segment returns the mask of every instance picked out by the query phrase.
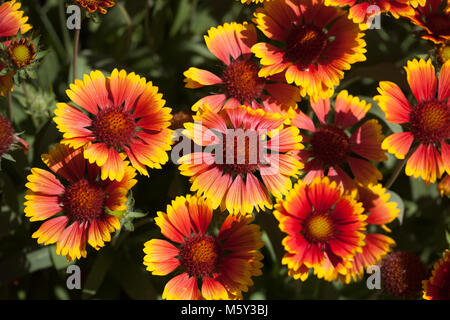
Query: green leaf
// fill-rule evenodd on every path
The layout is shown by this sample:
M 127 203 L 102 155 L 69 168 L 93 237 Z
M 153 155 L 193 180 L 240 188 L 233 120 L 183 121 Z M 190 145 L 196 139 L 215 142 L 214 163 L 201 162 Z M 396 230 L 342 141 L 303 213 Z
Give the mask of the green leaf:
M 128 212 L 125 217 L 127 218 L 125 219 L 131 219 L 140 218 L 144 217 L 148 215 L 148 212 L 143 213 L 139 212 Z
M 113 261 L 114 255 L 114 249 L 110 247 L 104 247 L 101 251 L 97 257 L 87 278 L 86 283 L 83 289 L 82 298 L 85 299 L 89 298 L 95 295 L 100 287 L 105 277 L 108 272 Z
M 150 273 L 146 272 L 142 264 L 139 264 L 134 261 L 121 259 L 116 259 L 115 264 L 114 272 L 114 276 L 120 284 L 123 289 L 128 296 L 132 299 L 137 300 L 155 300 L 157 297 L 157 293 L 153 286 L 151 281 L 151 277 Z
M 178 9 L 170 31 L 170 35 L 171 37 L 175 36 L 183 25 L 187 22 L 191 15 L 191 7 L 190 0 L 180 0 L 179 3 Z
M 125 215 L 128 212 L 125 210 L 118 210 L 114 211 L 110 210 L 107 206 L 105 210 L 107 214 L 115 216 L 119 219 L 122 219 Z

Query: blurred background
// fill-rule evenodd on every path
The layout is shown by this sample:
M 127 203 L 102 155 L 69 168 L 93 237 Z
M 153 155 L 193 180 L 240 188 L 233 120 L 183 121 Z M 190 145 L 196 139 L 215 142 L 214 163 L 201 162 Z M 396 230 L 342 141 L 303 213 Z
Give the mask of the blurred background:
M 37 78 L 15 86 L 13 95 L 14 128 L 30 143 L 29 154 L 17 149 L 13 154 L 16 162 L 2 161 L 0 175 L 0 299 L 159 299 L 169 277 L 152 276 L 143 265 L 143 244 L 150 239 L 162 236 L 152 220 L 158 210 L 165 210 L 166 206 L 175 196 L 188 193 L 190 185 L 187 178 L 180 175 L 175 164 L 169 163 L 160 170 L 150 170 L 150 178 L 141 177 L 133 190 L 136 211 L 149 213 L 145 217 L 132 221 L 115 238 L 113 242 L 98 252 L 90 248 L 86 259 L 75 262 L 82 269 L 82 290 L 68 290 L 66 284 L 68 263 L 65 258 L 56 255 L 54 246 L 39 246 L 31 236 L 41 223 L 30 223 L 24 215 L 24 198 L 26 178 L 32 167 L 45 168 L 39 156 L 47 151 L 49 146 L 62 139 L 52 119 L 56 102 L 68 102 L 65 92 L 73 78 L 72 69 L 73 40 L 75 31 L 66 29 L 66 5 L 64 0 L 21 0 L 23 9 L 33 27 L 32 34 L 40 37 L 40 45 L 45 54 L 36 69 Z M 183 81 L 183 72 L 191 66 L 203 68 L 220 73 L 221 63 L 205 47 L 203 36 L 209 28 L 230 21 L 250 21 L 255 6 L 247 6 L 233 0 L 121 0 L 104 15 L 82 21 L 77 77 L 94 70 L 100 70 L 108 74 L 115 68 L 137 73 L 156 84 L 173 112 L 187 110 L 201 97 L 208 93 L 208 89 L 185 89 Z M 371 101 L 373 106 L 370 116 L 382 120 L 386 134 L 396 128 L 383 120 L 382 112 L 371 99 L 376 93 L 378 80 L 392 80 L 408 92 L 403 65 L 412 57 L 427 57 L 434 51 L 430 43 L 417 37 L 417 29 L 404 20 L 397 20 L 384 14 L 381 18 L 381 29 L 366 31 L 367 61 L 353 65 L 336 91 L 347 89 L 349 93 Z M 401 174 L 392 187 L 393 198 L 402 210 L 402 222 L 396 220 L 390 225 L 398 250 L 407 250 L 418 255 L 429 268 L 449 245 L 449 198 L 441 198 L 435 185 L 426 186 L 423 182 Z M 243 297 L 247 299 L 393 299 L 381 290 L 367 290 L 365 280 L 348 285 L 324 282 L 312 276 L 304 283 L 291 279 L 280 262 L 283 251 L 280 243 L 282 236 L 270 211 L 257 216 L 256 221 L 264 230 L 264 275 L 254 278 L 255 284 Z M 386 181 L 397 162 L 391 157 L 380 166 Z M 7 99 L 0 96 L 0 112 L 6 115 Z M 308 104 L 305 99 L 298 106 L 306 111 Z

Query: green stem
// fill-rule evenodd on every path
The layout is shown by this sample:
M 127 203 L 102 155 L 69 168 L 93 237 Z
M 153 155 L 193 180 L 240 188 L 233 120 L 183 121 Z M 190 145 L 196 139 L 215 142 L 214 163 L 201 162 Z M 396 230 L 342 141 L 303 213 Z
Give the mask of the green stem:
M 390 189 L 398 177 L 403 168 L 411 155 L 415 150 L 415 148 L 411 148 L 407 155 L 406 154 L 405 158 L 400 161 L 392 174 L 386 183 L 385 186 L 386 189 Z
M 8 113 L 9 119 L 11 122 L 12 123 L 14 119 L 12 105 L 12 97 L 11 92 L 8 92 L 7 96 L 8 104 Z
M 80 29 L 76 29 L 75 32 L 74 41 L 73 60 L 73 81 L 75 81 L 77 73 L 77 65 L 79 46 Z

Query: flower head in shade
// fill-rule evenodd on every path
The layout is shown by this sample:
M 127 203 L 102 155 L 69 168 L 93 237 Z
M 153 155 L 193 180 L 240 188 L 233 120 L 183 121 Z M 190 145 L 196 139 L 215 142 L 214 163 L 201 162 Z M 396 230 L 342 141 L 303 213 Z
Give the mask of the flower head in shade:
M 13 127 L 10 120 L 1 115 L 0 116 L 0 159 L 7 156 L 8 151 L 12 150 L 16 147 L 20 145 L 24 148 L 26 154 L 28 151 L 28 143 L 15 134 Z
M 29 31 L 33 27 L 25 22 L 28 22 L 28 17 L 24 16 L 24 12 L 19 10 L 21 6 L 21 3 L 14 0 L 8 1 L 0 5 L 0 37 L 9 37 L 17 35 L 19 32 L 23 34 Z
M 442 43 L 450 39 L 450 3 L 446 0 L 427 0 L 425 3 L 425 1 L 415 8 L 415 14 L 407 17 L 410 21 L 420 27 L 424 30 L 422 38 L 432 41 L 435 43 Z
M 153 239 L 145 243 L 145 251 L 144 264 L 152 274 L 163 276 L 175 271 L 176 276 L 171 279 L 166 285 L 162 295 L 163 299 L 177 300 L 212 299 L 242 299 L 242 292 L 246 292 L 253 283 L 251 277 L 261 275 L 262 261 L 263 256 L 259 251 L 263 244 L 258 226 L 250 223 L 252 219 L 242 216 L 228 216 L 218 228 L 220 230 L 214 230 L 212 221 L 213 217 L 213 210 L 210 201 L 200 197 L 187 195 L 186 197 L 177 197 L 167 208 L 167 213 L 159 212 L 155 222 L 161 229 L 162 234 L 170 241 Z
M 444 195 L 449 196 L 450 196 L 450 175 L 447 174 L 441 179 L 437 186 L 438 190 L 443 198 Z
M 427 280 L 423 280 L 422 284 L 423 288 L 423 298 L 427 300 L 450 300 L 450 251 L 445 249 L 444 257 L 434 264 L 431 277 Z
M 297 87 L 286 84 L 283 77 L 277 76 L 266 78 L 259 77 L 260 66 L 252 60 L 252 55 L 250 49 L 257 41 L 257 35 L 254 25 L 246 23 L 240 24 L 234 22 L 222 25 L 216 28 L 211 28 L 205 37 L 205 41 L 208 48 L 224 65 L 220 77 L 208 71 L 192 67 L 184 73 L 187 88 L 199 88 L 205 86 L 215 85 L 220 88 L 221 93 L 206 96 L 193 105 L 192 110 L 197 111 L 202 104 L 207 103 L 215 113 L 224 107 L 237 107 L 241 105 L 246 105 L 255 109 L 263 109 L 269 112 L 286 112 L 291 108 L 296 108 L 296 104 L 300 99 L 300 94 Z
M 380 82 L 378 90 L 380 94 L 374 98 L 385 113 L 387 121 L 403 125 L 404 131 L 392 134 L 383 141 L 382 148 L 393 154 L 399 159 L 404 159 L 408 154 L 412 154 L 407 161 L 405 171 L 408 176 L 421 177 L 427 183 L 433 183 L 442 176 L 444 172 L 450 173 L 450 147 L 449 143 L 450 135 L 450 60 L 441 67 L 438 84 L 434 67 L 430 60 L 413 60 L 408 62 L 405 68 L 407 75 L 407 81 L 417 102 L 410 104 L 401 90 L 395 83 L 384 81 Z
M 354 22 L 359 24 L 361 29 L 364 30 L 368 29 L 371 25 L 367 23 L 377 14 L 390 12 L 397 19 L 401 16 L 410 16 L 414 15 L 414 9 L 410 5 L 408 0 L 325 0 L 325 5 L 330 6 L 349 7 L 349 19 L 352 19 Z
M 450 60 L 450 40 L 447 40 L 447 41 L 441 44 L 440 45 L 437 49 L 436 52 L 436 57 L 440 64 L 444 64 L 448 61 Z
M 398 251 L 388 255 L 381 263 L 381 276 L 383 288 L 385 290 L 395 297 L 415 298 L 421 290 L 421 284 L 426 276 L 426 269 L 419 257 L 412 253 L 405 251 Z
M 320 99 L 316 102 L 311 102 L 311 106 L 318 119 L 318 125 L 314 124 L 313 120 L 301 111 L 297 111 L 291 124 L 301 129 L 305 148 L 297 153 L 298 157 L 305 163 L 304 171 L 307 173 L 303 180 L 308 183 L 318 176 L 327 176 L 331 179 L 347 189 L 355 189 L 356 185 L 352 178 L 343 170 L 348 166 L 356 179 L 364 184 L 375 183 L 383 177 L 380 172 L 370 161 L 380 162 L 387 159 L 385 153 L 380 146 L 384 137 L 382 133 L 382 127 L 376 119 L 366 121 L 356 126 L 366 115 L 372 105 L 356 97 L 351 96 L 344 90 L 337 95 L 334 106 L 334 115 L 332 120 L 332 112 L 329 99 Z
M 99 168 L 84 159 L 82 149 L 75 150 L 65 145 L 57 144 L 54 148 L 50 149 L 48 154 L 41 155 L 43 162 L 50 168 L 51 172 L 41 169 L 33 168 L 28 178 L 25 207 L 25 214 L 32 221 L 41 221 L 46 220 L 32 236 L 45 245 L 56 243 L 56 253 L 67 257 L 68 261 L 87 256 L 86 245 L 88 244 L 98 250 L 106 244 L 104 243 L 111 240 L 110 233 L 120 228 L 120 223 L 117 217 L 107 214 L 108 210 L 112 211 L 125 210 L 128 191 L 135 185 L 135 169 L 129 166 L 125 167 L 125 173 L 122 181 L 99 180 Z
M 314 179 L 312 183 L 308 185 L 300 180 L 288 194 L 285 201 L 280 199 L 276 204 L 274 214 L 279 223 L 281 231 L 287 234 L 282 243 L 287 252 L 282 260 L 282 264 L 288 265 L 289 275 L 296 279 L 306 280 L 310 269 L 313 268 L 317 271 L 321 267 L 325 260 L 330 262 L 337 271 L 345 273 L 349 266 L 348 259 L 361 252 L 364 245 L 364 233 L 367 216 L 363 214 L 362 205 L 354 199 L 352 195 L 343 193 L 342 189 L 326 177 Z
M 14 70 L 8 70 L 7 66 L 9 66 L 5 63 L 0 61 L 0 95 L 5 97 L 8 93 L 13 91 L 14 75 Z
M 346 264 L 351 266 L 344 272 L 339 273 L 327 258 L 320 267 L 316 268 L 315 272 L 319 278 L 323 278 L 328 281 L 333 281 L 338 279 L 347 284 L 353 281 L 357 281 L 362 280 L 365 274 L 365 270 L 372 266 L 379 264 L 382 259 L 390 252 L 395 245 L 395 241 L 386 235 L 373 231 L 369 231 L 369 229 L 377 226 L 382 228 L 389 233 L 391 231 L 385 226 L 398 217 L 399 210 L 395 202 L 389 201 L 390 195 L 381 184 L 372 185 L 372 184 L 365 186 L 359 183 L 357 189 L 358 199 L 362 204 L 367 217 L 366 221 L 368 230 L 365 231 L 365 244 L 362 248 L 362 251 L 349 259 Z
M 8 150 L 9 152 L 10 148 L 14 141 L 14 130 L 12 127 L 11 123 L 8 119 L 1 115 L 0 116 L 0 159 Z
M 298 176 L 303 165 L 289 153 L 302 148 L 301 139 L 298 128 L 282 125 L 286 118 L 278 114 L 269 114 L 260 109 L 254 110 L 249 107 L 243 106 L 232 109 L 224 109 L 219 113 L 215 113 L 206 106 L 194 118 L 195 122 L 185 124 L 186 129 L 183 134 L 188 137 L 201 148 L 191 153 L 183 155 L 178 161 L 181 174 L 189 176 L 192 183 L 191 191 L 196 191 L 210 200 L 214 209 L 220 205 L 222 210 L 226 209 L 232 214 L 247 214 L 253 211 L 272 207 L 270 194 L 276 197 L 283 197 L 292 186 L 291 177 Z
M 172 132 L 169 128 L 172 117 L 170 108 L 164 107 L 165 102 L 157 88 L 145 79 L 133 73 L 127 74 L 123 69 L 120 73 L 116 68 L 107 79 L 100 71 L 94 71 L 89 75 L 85 75 L 83 80 L 76 80 L 66 92 L 72 103 L 58 103 L 54 119 L 58 128 L 63 134 L 62 143 L 75 148 L 86 146 L 84 153 L 85 158 L 101 167 L 101 179 L 121 180 L 125 173 L 126 164 L 124 160 L 127 156 L 133 167 L 137 169 L 139 173 L 148 176 L 147 168 L 159 168 L 168 161 L 167 151 L 171 149 Z
M 300 87 L 302 96 L 308 95 L 313 99 L 331 97 L 334 91 L 334 86 L 337 86 L 344 75 L 344 70 L 350 69 L 351 64 L 365 60 L 365 41 L 358 25 L 347 18 L 347 14 L 339 8 L 325 6 L 322 0 L 281 0 L 264 3 L 264 7 L 256 10 L 254 20 L 260 30 L 270 39 L 277 41 L 278 45 L 261 42 L 253 46 L 251 50 L 260 60 L 263 66 L 259 72 L 259 76 L 266 77 L 284 72 L 287 83 L 294 83 Z
M 76 0 L 76 2 L 89 12 L 91 13 L 98 12 L 102 14 L 106 14 L 107 12 L 106 8 L 107 9 L 112 7 L 116 5 L 114 1 L 106 0 Z

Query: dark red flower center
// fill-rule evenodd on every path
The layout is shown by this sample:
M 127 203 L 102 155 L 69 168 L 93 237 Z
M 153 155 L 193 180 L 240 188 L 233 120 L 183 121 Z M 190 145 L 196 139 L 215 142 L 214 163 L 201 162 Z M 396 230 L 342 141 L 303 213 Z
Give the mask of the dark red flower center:
M 410 123 L 411 131 L 418 140 L 423 143 L 435 143 L 441 140 L 450 138 L 450 107 L 445 102 L 434 100 L 433 101 L 423 102 L 415 106 L 410 113 Z
M 263 90 L 265 84 L 265 80 L 259 77 L 258 73 L 260 69 L 256 64 L 251 61 L 239 59 L 231 62 L 225 69 L 222 74 L 222 78 L 225 90 L 228 95 L 235 98 L 241 102 L 241 103 L 250 102 L 260 96 Z
M 63 196 L 62 197 L 62 202 L 65 212 L 74 219 L 83 221 L 88 220 L 90 221 L 98 217 L 104 213 L 105 207 L 106 194 L 104 190 L 94 182 L 83 179 L 67 187 Z
M 195 234 L 186 239 L 186 240 L 180 249 L 179 257 L 181 266 L 185 268 L 187 273 L 191 277 L 201 278 L 212 274 L 218 267 L 220 255 L 220 248 L 217 239 L 210 235 L 206 234 Z
M 12 127 L 11 122 L 6 118 L 0 115 L 0 157 L 6 152 L 10 149 L 11 145 L 14 141 L 14 131 Z
M 341 129 L 335 126 L 327 125 L 314 132 L 311 138 L 312 153 L 316 157 L 325 165 L 330 166 L 341 164 L 345 161 L 350 153 L 350 143 L 347 134 Z
M 422 280 L 424 280 L 426 276 L 425 266 L 417 256 L 411 253 L 404 251 L 391 253 L 383 262 L 381 268 L 381 275 L 384 289 L 385 289 L 394 296 L 405 297 L 413 297 L 418 294 L 422 287 Z
M 256 130 L 246 130 L 246 131 L 238 129 L 232 134 L 225 135 L 223 139 L 223 157 L 220 161 L 216 158 L 218 164 L 222 166 L 224 169 L 236 174 L 245 174 L 256 170 L 260 161 L 260 153 L 262 146 L 260 138 Z
M 313 25 L 302 25 L 293 29 L 288 36 L 286 42 L 286 57 L 290 60 L 294 62 L 303 69 L 307 69 L 311 65 L 317 63 L 327 45 L 327 35 L 320 29 Z
M 323 213 L 321 214 L 317 214 L 309 216 L 305 221 L 303 231 L 305 236 L 308 241 L 313 243 L 318 242 L 326 242 L 332 239 L 334 234 L 334 224 L 330 217 L 328 213 Z
M 134 116 L 120 107 L 110 107 L 99 111 L 99 112 L 93 121 L 93 129 L 94 133 L 98 139 L 109 147 L 111 147 L 121 150 L 125 145 L 129 144 L 136 133 L 136 125 Z

